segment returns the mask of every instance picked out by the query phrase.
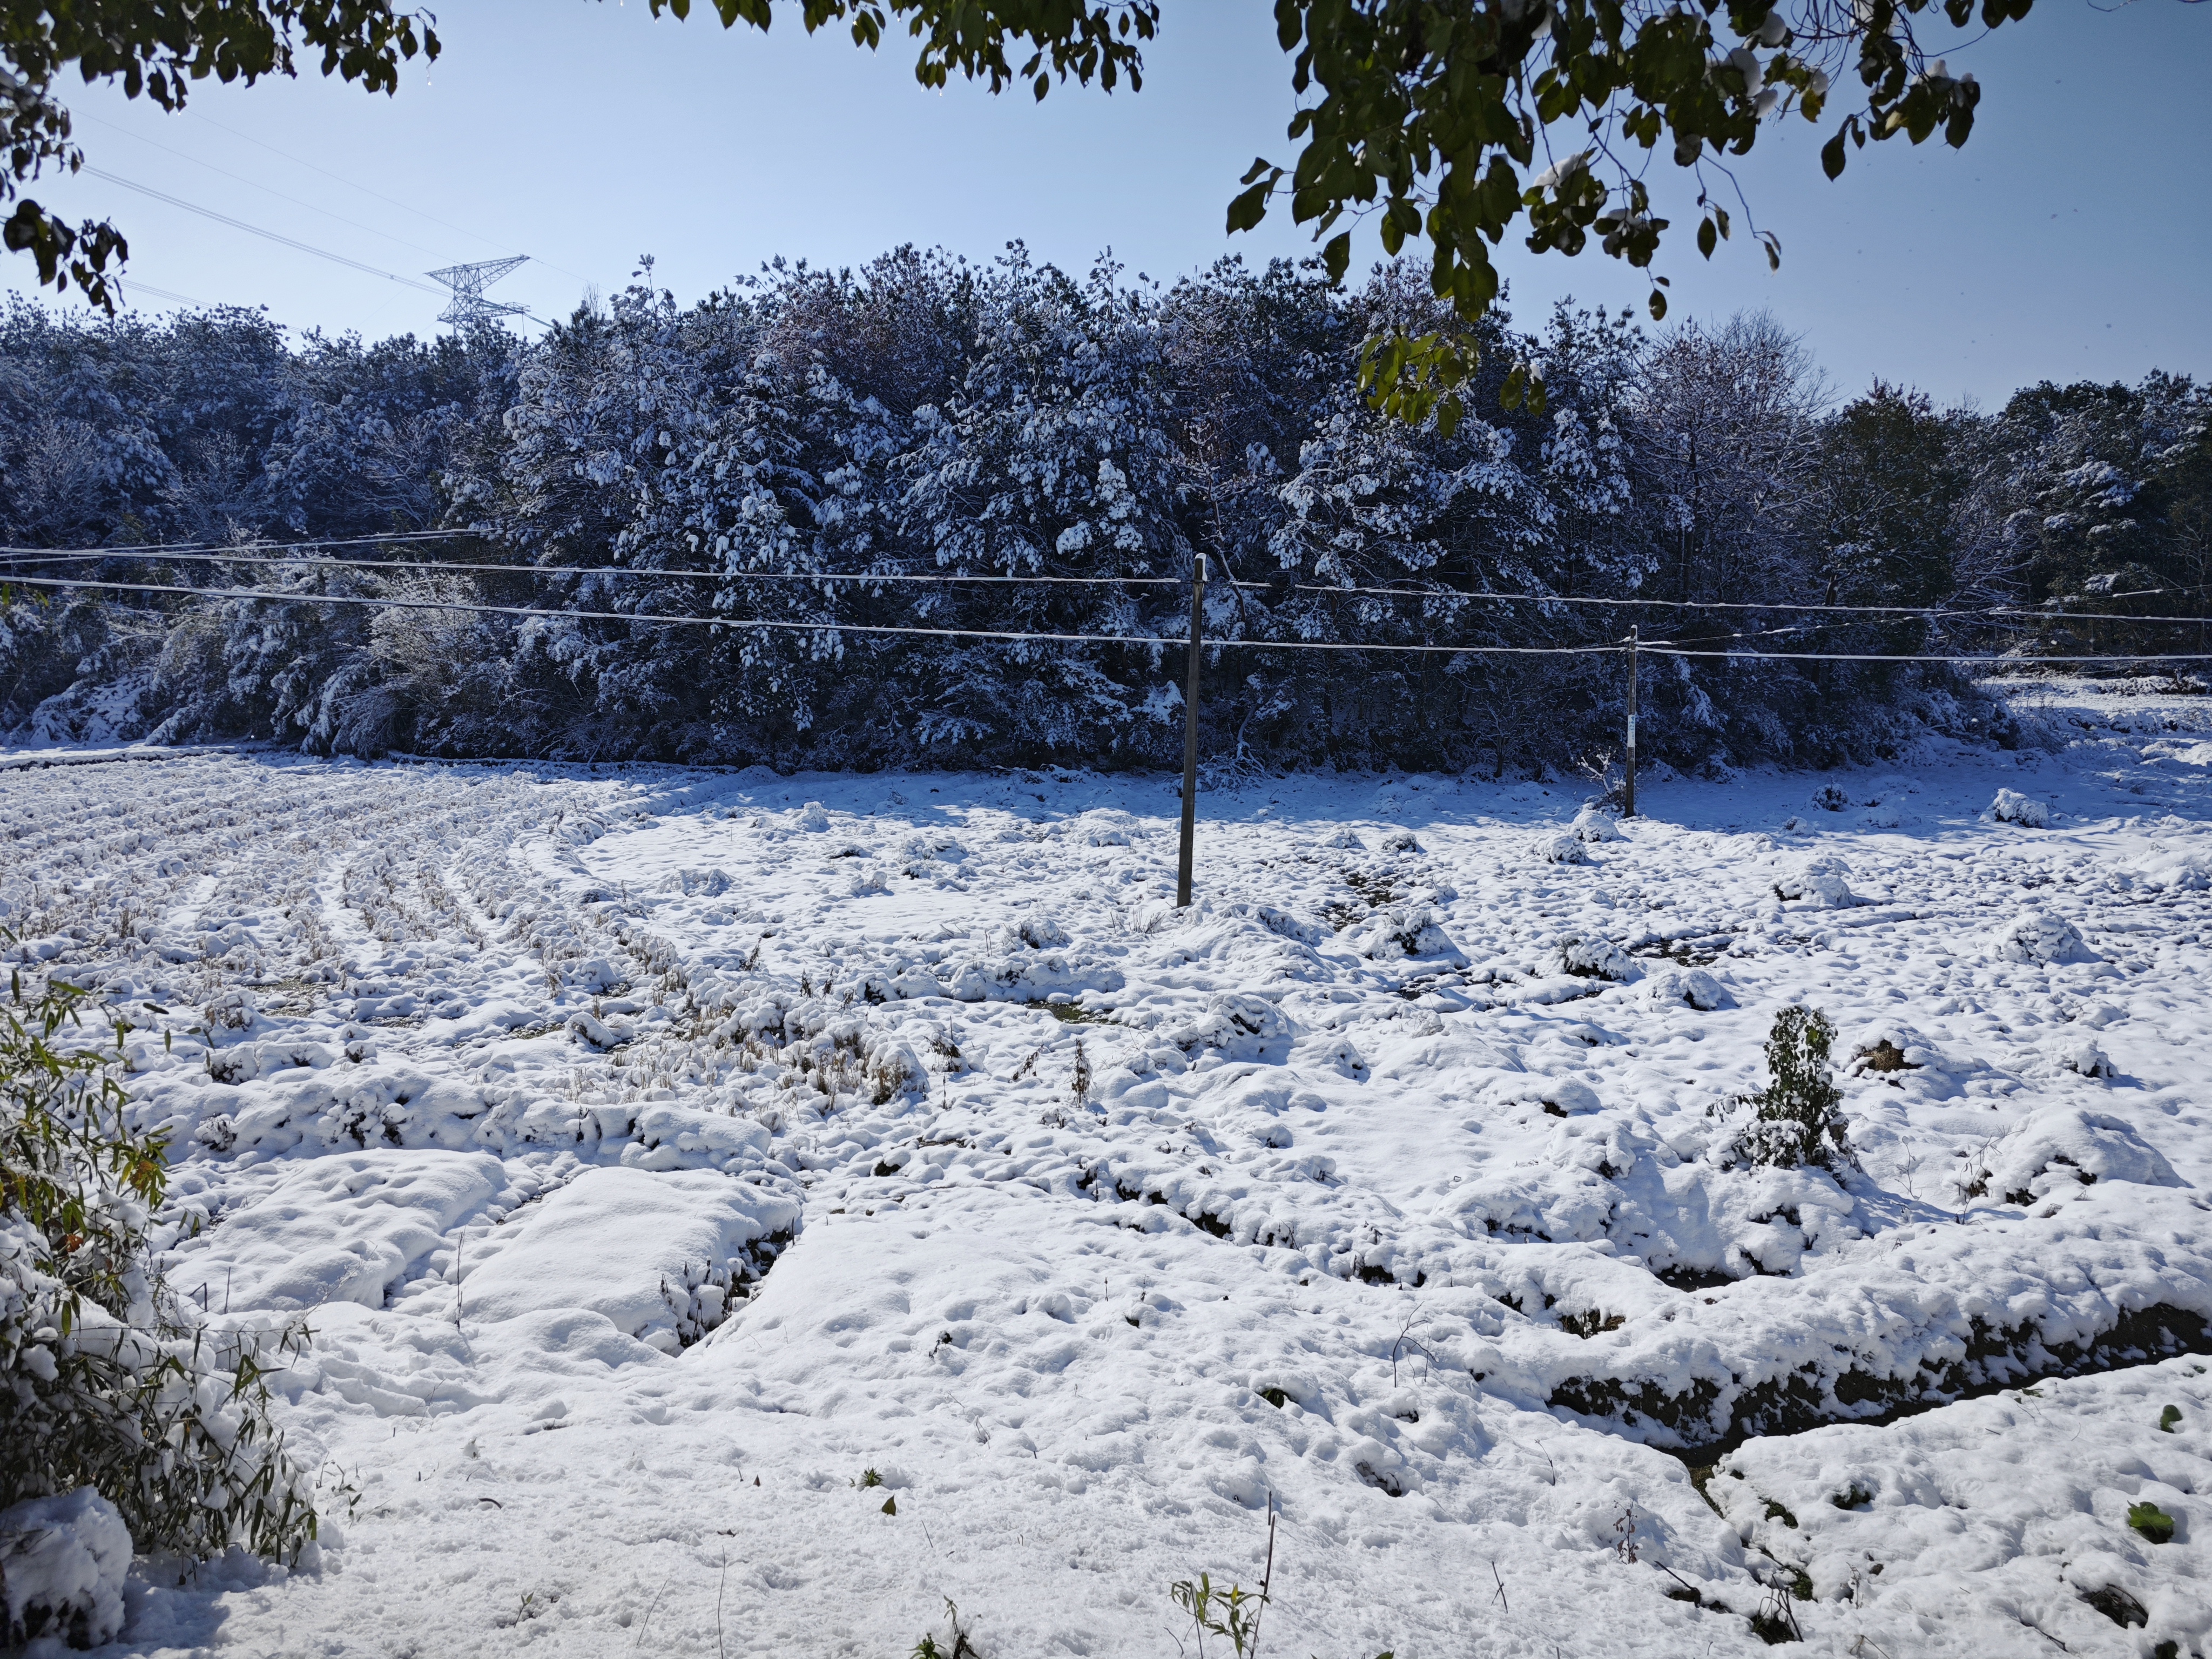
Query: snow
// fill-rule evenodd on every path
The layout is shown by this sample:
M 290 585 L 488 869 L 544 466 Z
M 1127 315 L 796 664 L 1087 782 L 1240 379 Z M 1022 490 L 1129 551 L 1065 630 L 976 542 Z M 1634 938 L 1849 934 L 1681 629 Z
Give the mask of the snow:
M 199 753 L 0 770 L 0 901 L 20 934 L 9 966 L 91 984 L 129 1021 L 132 1112 L 173 1139 L 167 1269 L 218 1326 L 309 1322 L 314 1340 L 273 1382 L 295 1448 L 322 1474 L 323 1538 L 299 1565 L 137 1570 L 122 1652 L 884 1654 L 959 1626 L 981 1654 L 1165 1652 L 1176 1579 L 1258 1585 L 1277 1513 L 1269 1654 L 1764 1653 L 1750 1618 L 1779 1597 L 1817 1654 L 2203 1650 L 2212 1261 L 2204 1045 L 2212 921 L 2212 783 L 2170 757 L 2212 726 L 2191 701 L 2058 686 L 2042 692 L 2043 748 L 1928 750 L 1833 780 L 1846 801 L 1899 806 L 1892 825 L 1804 807 L 1802 775 L 1650 781 L 1611 836 L 1564 787 L 1425 776 L 1287 778 L 1201 795 L 1194 907 L 1176 909 L 1173 780 L 1054 773 L 796 777 L 647 767 L 340 765 L 269 753 Z M 1840 1175 L 1731 1164 L 1776 1011 L 1801 1001 L 1829 1015 L 1856 1166 Z M 1986 809 L 2017 785 L 2059 810 L 2032 836 Z M 2143 1501 L 2174 1517 L 2166 1545 L 2128 1527 Z
M 2015 823 L 2023 827 L 2041 829 L 2047 827 L 2050 820 L 2050 809 L 2047 802 L 2009 788 L 2000 788 L 1989 808 L 1990 817 L 1996 822 Z
M 130 1532 L 115 1506 L 88 1486 L 53 1497 L 30 1500 L 0 1510 L 0 1642 L 33 1659 L 108 1643 L 121 1632 L 124 1623 L 124 1585 L 133 1553 Z

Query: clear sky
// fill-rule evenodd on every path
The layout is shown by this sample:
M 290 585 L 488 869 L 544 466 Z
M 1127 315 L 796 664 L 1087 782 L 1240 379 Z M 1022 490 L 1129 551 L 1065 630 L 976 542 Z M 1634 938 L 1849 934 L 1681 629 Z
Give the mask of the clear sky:
M 689 22 L 652 19 L 642 0 L 447 0 L 436 7 L 446 52 L 430 70 L 413 65 L 393 99 L 304 76 L 245 89 L 204 83 L 176 117 L 105 88 L 72 89 L 88 161 L 114 177 L 397 275 L 514 252 L 533 258 L 491 292 L 550 316 L 628 281 L 641 253 L 656 257 L 655 281 L 688 301 L 774 255 L 844 265 L 909 240 L 982 259 L 1020 237 L 1038 258 L 1083 270 L 1107 247 L 1130 270 L 1166 279 L 1236 251 L 1251 260 L 1311 249 L 1279 207 L 1256 234 L 1226 235 L 1223 209 L 1255 155 L 1287 164 L 1292 96 L 1267 0 L 1167 0 L 1141 94 L 1060 87 L 1043 103 L 957 83 L 941 94 L 917 87 L 902 39 L 871 57 L 838 33 L 807 39 L 791 13 L 771 34 L 721 29 L 703 0 Z M 1695 253 L 1689 196 L 1662 185 L 1678 228 L 1659 266 L 1674 278 L 1672 319 L 1763 306 L 1801 333 L 1844 394 L 1879 376 L 1990 406 L 2034 380 L 2133 380 L 2154 366 L 2212 379 L 2212 4 L 2042 0 L 2030 18 L 1951 57 L 1984 88 L 1969 146 L 1869 144 L 1836 185 L 1820 173 L 1817 131 L 1795 119 L 1767 135 L 1739 173 L 1757 222 L 1783 239 L 1778 276 L 1741 233 L 1707 264 Z M 57 212 L 115 216 L 131 241 L 137 303 L 166 310 L 175 299 L 266 306 L 285 325 L 369 335 L 434 331 L 440 297 L 256 237 L 98 177 L 44 180 L 33 193 Z M 1511 237 L 1499 253 L 1517 317 L 1532 322 L 1559 296 L 1641 308 L 1645 283 L 1602 255 L 1532 257 Z M 29 288 L 27 260 L 0 256 L 14 288 Z

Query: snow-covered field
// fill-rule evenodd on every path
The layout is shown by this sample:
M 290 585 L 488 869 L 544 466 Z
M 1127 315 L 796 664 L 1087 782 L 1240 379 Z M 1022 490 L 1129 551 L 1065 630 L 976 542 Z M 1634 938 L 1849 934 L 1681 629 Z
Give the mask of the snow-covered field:
M 1421 777 L 1287 780 L 1203 797 L 1195 908 L 1175 910 L 1172 782 L 1088 775 L 797 777 L 657 769 L 342 764 L 260 754 L 0 757 L 0 908 L 15 965 L 94 985 L 131 1020 L 135 1109 L 174 1139 L 168 1274 L 217 1321 L 311 1324 L 309 1352 L 278 1380 L 295 1446 L 321 1474 L 324 1542 L 292 1573 L 236 1560 L 132 1586 L 131 1653 L 906 1655 L 924 1634 L 981 1656 L 1196 1654 L 1176 1580 L 1260 1584 L 1278 1511 L 1263 1653 L 1338 1658 L 1764 1652 L 1753 1615 L 1800 1629 L 1808 1652 L 1906 1655 L 2212 1652 L 2212 709 L 2198 700 L 2049 689 L 2022 707 L 2034 745 L 1920 753 L 1885 771 L 1650 782 L 1616 836 L 1568 786 Z M 1800 1000 L 1835 1020 L 1857 1174 L 1729 1167 L 1725 1154 L 1777 1009 Z M 2130 1528 L 2143 1503 L 2172 1517 L 2168 1543 Z

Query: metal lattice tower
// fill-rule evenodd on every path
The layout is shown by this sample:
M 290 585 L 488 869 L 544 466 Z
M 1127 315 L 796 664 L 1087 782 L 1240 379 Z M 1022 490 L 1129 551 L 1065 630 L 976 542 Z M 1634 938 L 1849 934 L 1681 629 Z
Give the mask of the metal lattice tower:
M 490 301 L 483 296 L 484 289 L 525 263 L 529 256 L 514 256 L 505 258 L 458 265 L 425 273 L 451 290 L 454 297 L 440 316 L 440 321 L 464 329 L 505 316 L 526 313 L 527 307 Z

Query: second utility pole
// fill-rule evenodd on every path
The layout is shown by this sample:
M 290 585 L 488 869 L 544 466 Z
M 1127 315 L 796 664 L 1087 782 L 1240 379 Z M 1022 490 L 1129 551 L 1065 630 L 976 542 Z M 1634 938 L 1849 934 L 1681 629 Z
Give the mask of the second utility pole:
M 1632 625 L 1627 645 L 1628 673 L 1625 816 L 1632 818 L 1636 815 L 1635 795 L 1636 773 L 1638 694 L 1638 629 Z
M 1196 554 L 1193 574 L 1186 698 L 1186 735 L 1182 796 L 1181 836 L 1176 907 L 1187 908 L 1191 902 L 1199 728 L 1198 715 L 1203 591 L 1206 574 L 1206 555 Z

